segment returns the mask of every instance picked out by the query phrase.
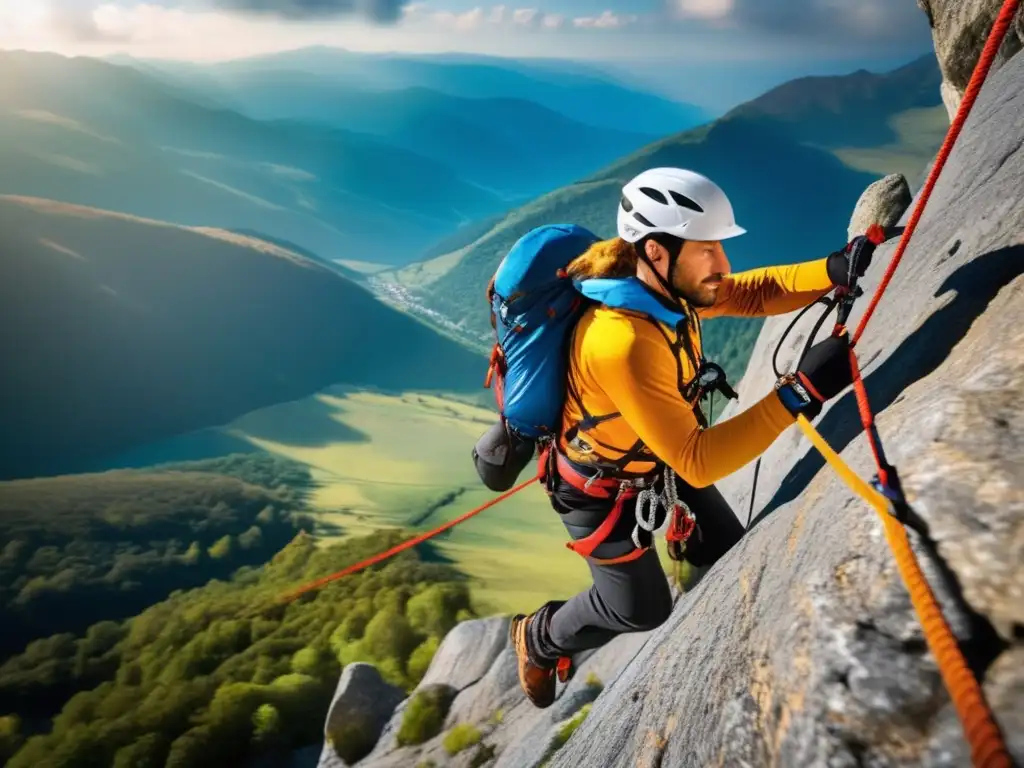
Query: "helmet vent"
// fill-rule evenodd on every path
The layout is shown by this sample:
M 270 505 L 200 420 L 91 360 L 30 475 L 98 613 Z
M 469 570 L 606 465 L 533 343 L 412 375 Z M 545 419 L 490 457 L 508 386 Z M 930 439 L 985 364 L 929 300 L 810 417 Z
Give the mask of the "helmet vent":
M 641 187 L 639 190 L 651 198 L 662 204 L 667 205 L 668 201 L 664 194 L 658 190 L 650 187 Z
M 644 225 L 648 227 L 652 227 L 656 226 L 639 212 L 635 212 L 633 215 L 635 219 L 642 223 Z
M 670 190 L 669 193 L 673 199 L 678 205 L 698 212 L 703 213 L 704 209 L 697 203 L 693 200 L 677 192 Z
M 620 201 L 622 208 L 627 212 L 633 211 L 633 205 L 629 199 L 624 194 Z

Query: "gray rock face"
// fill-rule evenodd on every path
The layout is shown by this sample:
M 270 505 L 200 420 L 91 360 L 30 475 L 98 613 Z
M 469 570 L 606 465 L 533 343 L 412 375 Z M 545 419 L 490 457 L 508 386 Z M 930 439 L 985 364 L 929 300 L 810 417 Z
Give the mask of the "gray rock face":
M 508 648 L 508 630 L 510 622 L 509 617 L 498 616 L 461 622 L 445 636 L 423 678 L 414 690 L 413 694 L 435 684 L 447 685 L 459 691 L 469 688 L 472 692 L 468 697 L 459 695 L 453 703 L 451 712 L 463 701 L 462 707 L 470 706 L 465 702 L 483 700 L 488 707 L 497 700 L 498 693 L 488 685 L 475 685 L 493 669 L 497 658 Z M 373 760 L 399 749 L 396 738 L 408 702 L 407 698 L 391 714 L 371 754 L 367 759 Z M 511 685 L 518 685 L 514 665 Z M 480 714 L 481 721 L 492 713 Z
M 951 121 L 955 115 L 987 37 L 1002 4 L 1002 0 L 918 0 L 918 6 L 928 15 L 937 57 L 943 77 L 941 94 Z M 1001 66 L 1022 47 L 1024 40 L 1024 16 L 1019 8 L 1014 24 L 1008 31 L 993 65 L 993 71 Z
M 551 762 L 552 767 L 758 765 L 801 766 L 961 766 L 971 764 L 964 736 L 874 511 L 847 487 L 794 427 L 775 444 L 762 464 L 755 512 L 762 520 L 702 580 L 619 676 L 613 689 L 599 696 L 589 717 Z M 932 542 L 911 534 L 919 559 L 964 653 L 983 673 L 985 692 L 1016 760 L 1024 762 L 1024 637 L 1024 321 L 1024 56 L 1017 56 L 992 75 L 945 168 L 903 260 L 857 348 L 869 396 L 889 458 L 899 469 L 910 502 L 929 527 Z M 875 470 L 849 390 L 818 417 L 816 427 L 861 477 L 870 478 Z M 743 409 L 771 387 L 770 351 L 789 317 L 767 322 L 740 391 Z M 896 247 L 894 241 L 880 247 L 865 288 L 869 297 Z M 745 518 L 745 507 L 734 488 L 750 483 L 753 466 L 743 469 L 726 494 Z M 868 301 L 860 301 L 849 324 L 855 327 Z
M 325 741 L 318 768 L 338 768 L 346 764 L 343 758 L 346 749 L 339 746 L 337 751 L 330 742 L 333 735 L 344 734 L 346 741 L 353 737 L 345 733 L 350 728 L 365 736 L 367 749 L 375 743 L 395 708 L 405 697 L 404 691 L 384 681 L 375 667 L 366 663 L 352 663 L 344 668 L 328 713 L 324 731 Z
M 556 701 L 549 709 L 541 710 L 530 705 L 519 687 L 514 652 L 507 642 L 484 676 L 461 692 L 452 704 L 442 734 L 422 745 L 400 748 L 383 737 L 371 755 L 358 763 L 359 768 L 402 768 L 432 761 L 436 767 L 469 765 L 479 748 L 494 754 L 487 765 L 497 768 L 535 768 L 542 762 L 553 727 L 574 715 L 584 705 L 596 699 L 604 687 L 605 691 L 652 634 L 637 633 L 621 636 L 599 650 L 579 659 L 577 675 L 567 684 L 561 687 Z M 481 747 L 471 748 L 452 757 L 443 747 L 444 736 L 452 727 L 463 723 L 473 724 L 481 733 Z
M 442 682 L 460 690 L 482 678 L 506 644 L 510 620 L 500 616 L 461 622 L 446 635 L 419 686 Z
M 869 226 L 876 223 L 887 229 L 897 224 L 912 201 L 912 195 L 906 178 L 900 173 L 889 175 L 870 184 L 862 194 L 856 205 L 848 227 L 848 240 L 865 233 Z

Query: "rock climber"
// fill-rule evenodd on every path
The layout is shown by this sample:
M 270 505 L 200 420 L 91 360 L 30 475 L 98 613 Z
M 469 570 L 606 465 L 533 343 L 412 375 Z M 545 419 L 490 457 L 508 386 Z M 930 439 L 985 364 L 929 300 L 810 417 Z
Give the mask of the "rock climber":
M 666 621 L 672 608 L 670 588 L 650 531 L 640 527 L 628 507 L 606 531 L 615 504 L 637 506 L 645 488 L 678 498 L 696 520 L 681 556 L 697 569 L 708 568 L 740 539 L 745 530 L 713 484 L 759 457 L 800 413 L 814 419 L 824 404 L 851 384 L 848 335 L 833 336 L 811 347 L 797 370 L 756 403 L 727 420 L 708 426 L 700 405 L 710 388 L 726 387 L 721 369 L 703 358 L 699 321 L 720 316 L 758 317 L 792 312 L 817 300 L 838 286 L 847 286 L 869 266 L 873 247 L 844 248 L 816 261 L 732 273 L 722 242 L 746 232 L 735 223 L 732 205 L 720 187 L 701 174 L 678 168 L 655 168 L 640 173 L 623 187 L 617 213 L 618 237 L 598 242 L 569 264 L 568 272 L 574 279 L 635 276 L 662 301 L 688 318 L 674 329 L 627 311 L 598 304 L 585 309 L 571 339 L 566 400 L 559 437 L 549 452 L 547 484 L 551 501 L 576 545 L 599 542 L 595 549 L 583 548 L 594 581 L 590 588 L 564 601 L 550 601 L 528 616 L 514 616 L 511 627 L 521 686 L 536 707 L 551 706 L 556 693 L 556 668 L 578 652 L 599 647 L 621 633 L 651 630 Z

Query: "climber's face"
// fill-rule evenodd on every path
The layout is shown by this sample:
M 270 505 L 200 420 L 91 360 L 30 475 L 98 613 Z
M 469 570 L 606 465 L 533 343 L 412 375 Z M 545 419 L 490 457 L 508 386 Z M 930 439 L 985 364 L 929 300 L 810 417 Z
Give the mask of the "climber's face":
M 692 307 L 708 307 L 716 304 L 719 288 L 723 278 L 731 269 L 723 247 L 720 241 L 685 241 L 677 259 L 671 277 L 667 274 L 671 260 L 669 252 L 664 246 L 649 240 L 646 245 L 648 254 L 656 269 Z

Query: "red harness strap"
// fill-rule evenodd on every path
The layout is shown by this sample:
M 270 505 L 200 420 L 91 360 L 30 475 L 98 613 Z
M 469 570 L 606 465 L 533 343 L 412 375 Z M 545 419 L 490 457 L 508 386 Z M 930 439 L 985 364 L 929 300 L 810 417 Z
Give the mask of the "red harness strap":
M 589 535 L 578 540 L 565 542 L 567 548 L 598 564 L 607 565 L 632 561 L 642 556 L 650 547 L 636 548 L 626 554 L 612 558 L 597 558 L 592 555 L 593 551 L 606 540 L 620 520 L 625 502 L 636 497 L 638 493 L 637 488 L 614 478 L 588 477 L 582 476 L 557 449 L 553 451 L 554 467 L 551 467 L 551 445 L 544 448 L 540 456 L 538 477 L 547 489 L 547 480 L 552 468 L 559 477 L 584 494 L 598 498 L 615 498 L 613 507 L 595 531 Z

